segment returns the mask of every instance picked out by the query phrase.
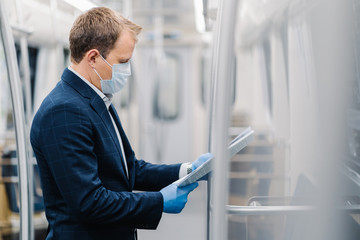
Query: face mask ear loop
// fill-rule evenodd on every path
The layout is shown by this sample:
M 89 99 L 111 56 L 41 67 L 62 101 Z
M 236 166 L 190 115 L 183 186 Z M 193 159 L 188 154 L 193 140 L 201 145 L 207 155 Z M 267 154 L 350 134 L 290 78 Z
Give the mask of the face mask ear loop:
M 94 67 L 93 68 L 93 69 L 97 75 L 101 80 L 103 80 Z
M 101 58 L 112 68 L 113 67 L 109 64 L 111 63 L 108 63 L 106 59 L 100 54 Z

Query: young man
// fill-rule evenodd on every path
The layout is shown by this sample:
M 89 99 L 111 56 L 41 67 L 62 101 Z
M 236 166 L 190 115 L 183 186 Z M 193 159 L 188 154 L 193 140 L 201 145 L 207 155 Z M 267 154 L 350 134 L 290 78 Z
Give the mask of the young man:
M 136 228 L 156 229 L 163 212 L 172 213 L 180 213 L 186 203 L 188 194 L 197 187 L 197 183 L 181 188 L 171 183 L 195 169 L 209 158 L 210 154 L 202 155 L 192 164 L 156 165 L 137 160 L 124 131 L 115 109 L 111 103 L 112 95 L 122 88 L 130 74 L 130 61 L 135 45 L 137 36 L 141 30 L 139 26 L 124 18 L 107 8 L 93 8 L 77 18 L 70 32 L 70 46 L 72 65 L 65 69 L 59 83 L 44 100 L 34 118 L 31 130 L 31 142 L 39 166 L 47 217 L 49 224 L 47 239 L 79 240 L 84 239 L 136 239 Z M 133 189 L 143 191 L 134 193 Z

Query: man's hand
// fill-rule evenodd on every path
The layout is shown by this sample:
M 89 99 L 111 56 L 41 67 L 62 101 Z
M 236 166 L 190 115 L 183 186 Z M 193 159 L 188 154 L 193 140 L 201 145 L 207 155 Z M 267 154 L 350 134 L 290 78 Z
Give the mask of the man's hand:
M 163 212 L 168 213 L 180 213 L 184 207 L 187 202 L 187 198 L 189 193 L 195 189 L 198 185 L 198 183 L 193 183 L 184 187 L 179 187 L 175 184 L 171 184 L 159 191 L 162 193 L 164 201 L 163 208 Z
M 206 153 L 201 155 L 192 163 L 192 171 L 196 170 L 199 167 L 207 161 L 212 158 L 213 158 L 213 155 L 210 153 Z M 208 175 L 206 175 L 200 179 L 199 178 L 199 182 L 201 180 L 207 180 Z

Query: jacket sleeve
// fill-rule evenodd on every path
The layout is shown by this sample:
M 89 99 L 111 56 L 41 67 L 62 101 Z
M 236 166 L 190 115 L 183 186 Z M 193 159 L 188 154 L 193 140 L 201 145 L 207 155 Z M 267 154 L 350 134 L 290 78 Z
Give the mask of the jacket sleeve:
M 135 160 L 135 184 L 134 188 L 137 190 L 148 191 L 158 191 L 175 181 L 179 179 L 179 172 L 181 164 L 165 165 L 161 165 L 153 164 L 146 162 L 142 160 Z
M 92 127 L 91 123 L 84 109 L 69 103 L 50 108 L 46 112 L 42 113 L 40 118 L 34 120 L 33 127 L 37 129 L 38 135 L 37 142 L 40 143 L 39 148 L 52 175 L 56 183 L 56 187 L 59 191 L 71 213 L 81 222 L 93 224 L 102 224 L 115 223 L 130 224 L 136 227 L 147 228 L 156 228 L 161 218 L 163 206 L 163 199 L 161 193 L 157 192 L 145 192 L 141 193 L 123 192 L 115 192 L 105 188 L 100 179 L 97 172 L 98 170 L 97 157 L 94 153 L 94 141 Z

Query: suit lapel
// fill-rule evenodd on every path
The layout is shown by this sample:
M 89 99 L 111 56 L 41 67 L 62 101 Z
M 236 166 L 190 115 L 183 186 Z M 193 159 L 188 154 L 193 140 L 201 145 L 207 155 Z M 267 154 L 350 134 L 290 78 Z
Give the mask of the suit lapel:
M 123 168 L 122 169 L 124 178 L 125 178 L 128 184 L 129 184 L 128 177 L 127 179 L 126 172 L 124 162 L 124 157 L 123 157 L 119 141 L 115 131 L 115 129 L 111 119 L 108 111 L 106 108 L 104 101 L 96 94 L 97 97 L 94 97 L 91 101 L 91 105 L 100 117 L 104 123 L 115 144 L 121 159 L 120 160 L 122 164 Z
M 115 131 L 114 126 L 111 119 L 108 111 L 106 108 L 104 101 L 99 97 L 96 98 L 96 97 L 91 100 L 91 105 L 92 107 L 100 117 L 105 125 L 115 144 L 117 149 L 121 156 L 122 157 L 120 145 Z

